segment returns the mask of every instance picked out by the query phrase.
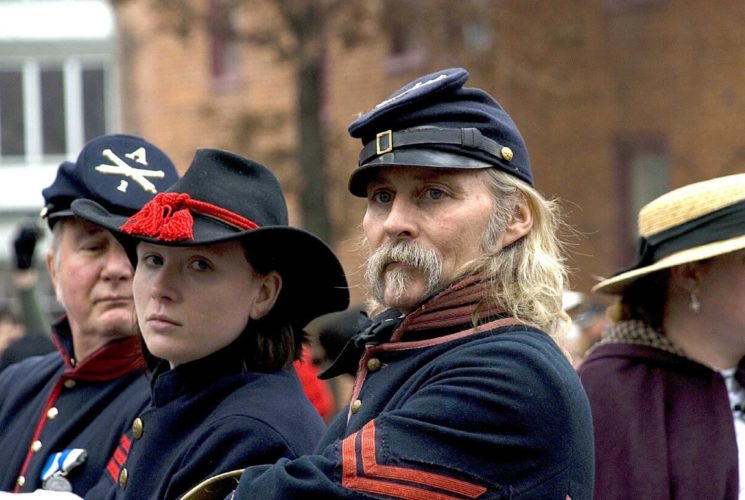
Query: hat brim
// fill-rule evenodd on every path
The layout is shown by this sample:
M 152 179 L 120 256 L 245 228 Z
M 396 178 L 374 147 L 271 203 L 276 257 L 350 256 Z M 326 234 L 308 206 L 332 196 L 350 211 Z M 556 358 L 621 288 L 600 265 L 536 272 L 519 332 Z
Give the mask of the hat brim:
M 164 241 L 149 237 L 124 233 L 119 229 L 129 217 L 113 214 L 94 201 L 82 199 L 72 203 L 73 212 L 79 217 L 109 230 L 123 246 L 134 268 L 137 262 L 136 247 L 142 241 L 164 246 L 185 247 L 206 245 L 230 241 L 241 241 L 251 250 L 270 256 L 283 277 L 285 293 L 293 300 L 293 325 L 303 327 L 314 318 L 327 313 L 344 310 L 349 306 L 349 293 L 344 271 L 332 250 L 319 238 L 304 230 L 287 226 L 269 226 L 246 231 L 233 228 L 211 218 L 193 214 L 193 239 L 178 241 Z
M 54 225 L 62 219 L 72 217 L 75 215 L 71 209 L 67 209 L 65 210 L 61 210 L 48 214 L 43 215 L 42 218 L 46 219 L 48 225 L 50 229 L 53 229 Z
M 593 287 L 592 291 L 599 294 L 620 295 L 639 278 L 655 272 L 687 263 L 703 260 L 739 250 L 745 249 L 745 234 L 731 239 L 719 241 L 688 249 L 672 254 L 650 265 L 620 273 L 602 281 Z
M 450 169 L 482 169 L 495 167 L 495 165 L 472 157 L 439 150 L 416 148 L 406 148 L 392 151 L 379 156 L 357 168 L 350 176 L 348 187 L 351 194 L 360 197 L 367 197 L 367 186 L 372 175 L 381 167 L 420 167 Z

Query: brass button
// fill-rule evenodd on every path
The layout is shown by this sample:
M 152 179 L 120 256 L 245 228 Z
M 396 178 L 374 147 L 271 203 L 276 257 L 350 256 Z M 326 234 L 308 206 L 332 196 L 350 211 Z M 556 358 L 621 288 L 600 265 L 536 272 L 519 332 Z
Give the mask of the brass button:
M 513 156 L 513 152 L 512 151 L 509 147 L 503 146 L 500 151 L 502 158 L 508 162 L 512 160 Z
M 362 405 L 362 401 L 358 399 L 351 403 L 351 411 L 353 414 L 358 412 L 360 409 Z
M 143 433 L 143 426 L 144 428 L 143 421 L 139 418 L 135 418 L 132 425 L 133 436 L 137 439 L 141 438 Z
M 37 452 L 42 448 L 42 442 L 38 440 L 37 440 L 32 443 L 31 448 L 32 452 L 36 453 Z
M 59 412 L 57 408 L 55 407 L 53 407 L 49 409 L 47 413 L 47 417 L 49 420 L 53 420 L 54 419 L 58 416 Z
M 17 486 L 22 487 L 25 483 L 25 477 L 23 476 L 19 476 L 16 481 Z
M 70 389 L 74 388 L 76 384 L 75 380 L 71 379 L 67 379 L 64 383 L 64 386 L 69 389 Z
M 373 372 L 379 370 L 381 366 L 381 361 L 377 358 L 370 358 L 367 362 L 366 366 L 369 371 Z
M 122 468 L 119 475 L 119 485 L 122 489 L 126 487 L 128 479 L 128 471 L 126 468 Z

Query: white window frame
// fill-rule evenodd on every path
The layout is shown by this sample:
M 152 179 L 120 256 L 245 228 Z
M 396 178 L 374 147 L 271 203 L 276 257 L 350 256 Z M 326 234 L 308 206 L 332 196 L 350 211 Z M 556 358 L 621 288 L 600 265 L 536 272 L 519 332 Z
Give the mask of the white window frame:
M 109 58 L 99 56 L 93 57 L 73 56 L 59 59 L 27 58 L 20 63 L 0 62 L 0 69 L 13 69 L 22 72 L 25 151 L 23 157 L 11 156 L 4 156 L 0 148 L 0 165 L 9 161 L 33 165 L 40 164 L 50 158 L 56 158 L 60 155 L 45 155 L 43 148 L 43 138 L 41 80 L 41 70 L 46 67 L 62 69 L 63 74 L 65 109 L 65 115 L 66 157 L 75 157 L 85 143 L 83 80 L 83 71 L 92 68 L 101 69 L 104 75 L 103 84 L 105 128 L 104 133 L 111 129 L 116 119 L 114 115 L 115 105 L 109 97 L 113 93 L 110 87 L 112 80 L 113 64 Z

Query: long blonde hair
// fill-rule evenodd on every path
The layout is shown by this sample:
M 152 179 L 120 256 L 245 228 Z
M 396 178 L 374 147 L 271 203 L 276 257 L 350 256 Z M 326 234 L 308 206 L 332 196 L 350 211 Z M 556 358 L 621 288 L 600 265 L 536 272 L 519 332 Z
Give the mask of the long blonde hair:
M 568 274 L 563 253 L 565 245 L 560 236 L 567 229 L 555 200 L 548 200 L 530 186 L 511 175 L 492 168 L 484 171 L 495 200 L 494 212 L 490 220 L 482 241 L 484 255 L 465 265 L 459 276 L 480 275 L 482 282 L 487 285 L 488 294 L 482 299 L 479 309 L 494 305 L 500 307 L 512 316 L 547 333 L 556 339 L 568 330 L 571 320 L 562 307 L 563 291 L 567 282 Z M 497 239 L 511 221 L 517 205 L 524 200 L 533 217 L 533 226 L 526 235 L 504 248 L 494 247 Z

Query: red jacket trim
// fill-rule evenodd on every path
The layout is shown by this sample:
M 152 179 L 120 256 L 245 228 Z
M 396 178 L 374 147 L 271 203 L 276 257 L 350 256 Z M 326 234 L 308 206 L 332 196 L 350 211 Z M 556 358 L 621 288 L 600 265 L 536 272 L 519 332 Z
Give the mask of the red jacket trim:
M 112 457 L 108 463 L 106 469 L 116 483 L 117 482 L 120 474 L 121 469 L 127 458 L 131 445 L 131 440 L 127 435 L 123 435 Z
M 375 422 L 370 420 L 360 431 L 345 438 L 342 443 L 342 485 L 346 488 L 359 491 L 386 495 L 398 498 L 415 500 L 447 500 L 459 498 L 477 498 L 487 492 L 485 487 L 439 474 L 419 470 L 412 468 L 383 465 L 377 462 L 375 443 Z M 361 458 L 362 468 L 361 475 L 358 470 L 358 452 Z M 449 493 L 439 493 L 429 488 L 442 490 Z M 452 496 L 449 492 L 460 496 Z M 407 485 L 400 482 L 411 483 Z
M 45 424 L 47 420 L 46 416 L 49 409 L 53 407 L 62 389 L 63 382 L 63 378 L 59 378 L 53 389 L 41 414 L 40 418 L 37 422 L 34 434 L 30 442 L 33 443 L 38 440 L 43 430 Z M 27 454 L 20 472 L 19 473 L 20 476 L 25 476 L 34 453 L 31 448 L 32 444 L 30 444 L 27 453 Z M 19 493 L 22 486 L 17 484 L 12 492 Z

